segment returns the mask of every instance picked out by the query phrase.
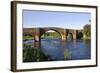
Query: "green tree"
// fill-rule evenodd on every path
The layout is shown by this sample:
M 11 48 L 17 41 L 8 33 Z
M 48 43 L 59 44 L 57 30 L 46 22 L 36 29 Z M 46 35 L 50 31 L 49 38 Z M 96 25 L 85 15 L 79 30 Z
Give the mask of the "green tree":
M 86 24 L 84 27 L 84 37 L 86 38 L 90 38 L 91 36 L 91 25 L 90 24 Z

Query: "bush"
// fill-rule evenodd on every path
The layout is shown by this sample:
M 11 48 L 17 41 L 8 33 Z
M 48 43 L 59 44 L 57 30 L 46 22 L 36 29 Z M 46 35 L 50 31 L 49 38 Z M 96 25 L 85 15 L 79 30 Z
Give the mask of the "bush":
M 23 62 L 32 62 L 43 61 L 47 61 L 48 59 L 48 58 L 45 54 L 40 51 L 40 49 L 31 47 L 31 45 L 24 44 L 23 47 Z
M 85 38 L 90 38 L 91 36 L 91 25 L 88 24 L 84 26 L 84 32 Z

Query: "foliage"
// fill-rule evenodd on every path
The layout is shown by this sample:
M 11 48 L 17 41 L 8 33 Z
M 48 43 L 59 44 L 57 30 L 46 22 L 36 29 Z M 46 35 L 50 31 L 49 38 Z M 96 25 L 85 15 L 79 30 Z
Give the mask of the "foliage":
M 84 33 L 85 37 L 91 37 L 91 26 L 92 25 L 88 24 L 84 26 Z
M 44 34 L 40 37 L 43 38 L 61 38 L 60 34 L 57 32 L 48 32 Z
M 40 52 L 41 51 L 37 48 L 30 47 L 32 46 L 30 45 L 24 44 L 23 47 L 23 62 L 32 62 L 43 61 L 47 61 L 48 59 L 48 58 L 44 53 Z
M 71 52 L 69 50 L 65 49 L 64 52 L 64 60 L 67 60 L 71 58 Z
M 67 36 L 68 41 L 69 40 L 73 39 L 73 37 L 72 33 L 69 32 Z
M 31 36 L 23 36 L 23 39 L 24 41 L 33 39 L 33 37 Z

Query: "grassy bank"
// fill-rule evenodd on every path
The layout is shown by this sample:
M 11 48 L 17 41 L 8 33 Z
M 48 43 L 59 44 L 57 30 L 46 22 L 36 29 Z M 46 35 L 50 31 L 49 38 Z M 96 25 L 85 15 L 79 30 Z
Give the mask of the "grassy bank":
M 43 53 L 39 50 L 41 49 L 36 48 L 32 48 L 30 45 L 24 44 L 23 47 L 23 62 L 34 62 L 43 61 L 47 61 L 48 60 L 48 56 L 47 56 Z
M 29 36 L 23 36 L 23 39 L 24 41 L 33 39 L 35 37 Z

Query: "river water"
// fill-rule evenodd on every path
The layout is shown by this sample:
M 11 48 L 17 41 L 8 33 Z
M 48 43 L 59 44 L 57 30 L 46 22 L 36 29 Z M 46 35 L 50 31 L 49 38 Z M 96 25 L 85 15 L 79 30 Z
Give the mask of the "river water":
M 63 60 L 67 58 L 69 60 L 77 60 L 90 59 L 91 57 L 91 44 L 90 40 L 68 40 L 63 43 L 60 39 L 41 39 L 41 48 L 40 48 L 42 52 L 53 60 L 57 61 L 58 60 Z M 24 41 L 24 43 L 29 44 L 35 46 L 33 45 L 34 41 L 35 40 L 26 40 L 28 41 Z

